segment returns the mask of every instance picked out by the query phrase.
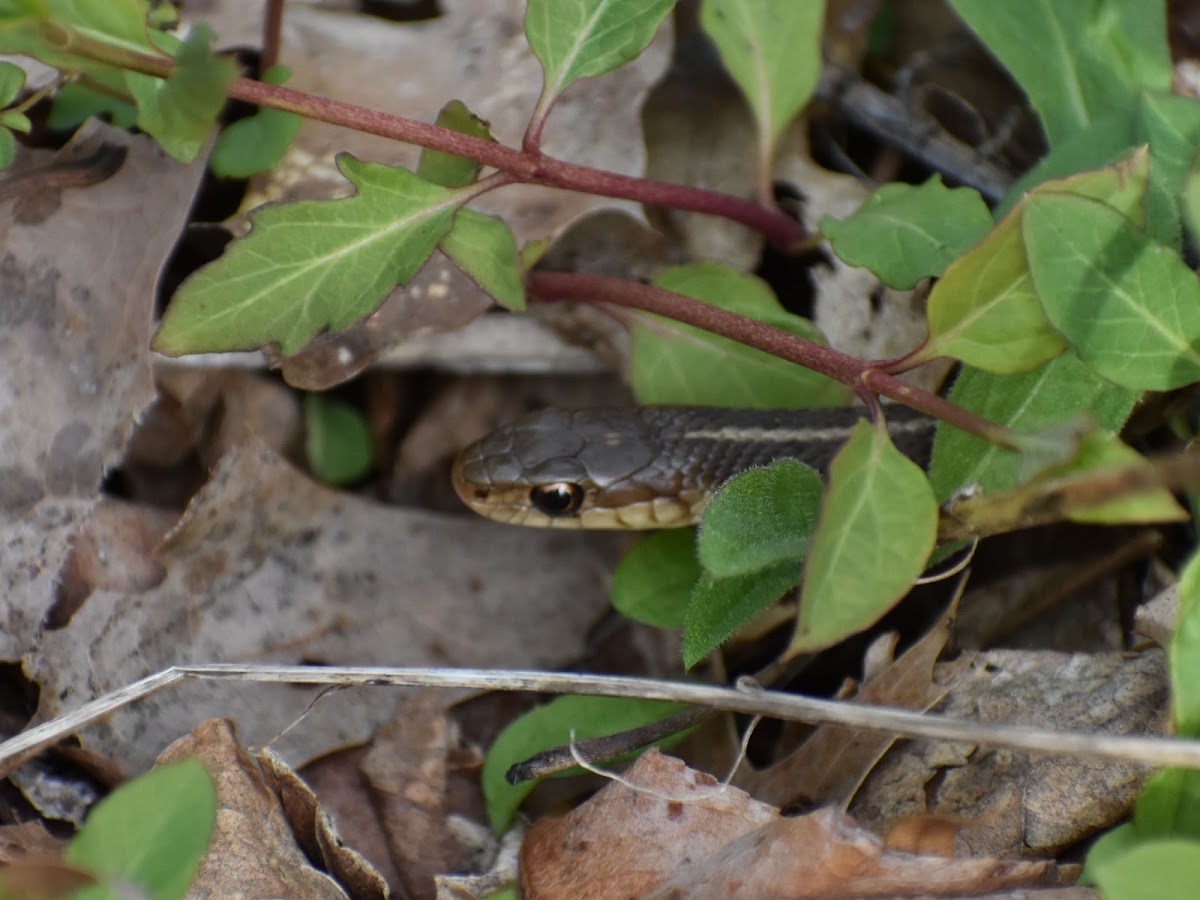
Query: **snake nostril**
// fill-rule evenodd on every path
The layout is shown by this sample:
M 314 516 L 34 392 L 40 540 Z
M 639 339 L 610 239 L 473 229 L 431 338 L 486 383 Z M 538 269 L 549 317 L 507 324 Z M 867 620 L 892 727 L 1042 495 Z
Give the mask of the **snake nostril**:
M 482 501 L 486 500 L 490 495 L 491 491 L 490 488 L 482 486 L 477 486 L 473 488 L 473 496 L 475 500 Z
M 584 490 L 580 485 L 565 482 L 534 486 L 530 492 L 530 502 L 538 510 L 548 516 L 553 517 L 569 515 L 579 510 L 584 498 Z

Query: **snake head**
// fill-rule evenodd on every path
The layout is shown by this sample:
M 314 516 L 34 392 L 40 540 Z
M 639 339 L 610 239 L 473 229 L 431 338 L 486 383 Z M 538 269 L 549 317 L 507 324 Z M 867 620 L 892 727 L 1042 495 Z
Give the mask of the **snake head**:
M 663 486 L 659 467 L 661 451 L 652 423 L 608 410 L 567 411 L 550 409 L 524 416 L 463 450 L 451 470 L 454 487 L 465 504 L 477 513 L 499 521 L 530 526 L 623 529 L 667 527 L 691 524 L 691 508 L 678 497 L 678 485 Z

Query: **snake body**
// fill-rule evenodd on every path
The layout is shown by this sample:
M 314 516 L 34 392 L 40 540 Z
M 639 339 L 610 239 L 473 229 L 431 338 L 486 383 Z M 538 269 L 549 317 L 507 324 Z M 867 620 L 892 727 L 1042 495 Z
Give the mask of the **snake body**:
M 544 410 L 520 418 L 462 451 L 454 465 L 452 479 L 459 496 L 472 510 L 495 520 L 528 526 L 606 529 L 645 529 L 680 527 L 697 522 L 707 502 L 722 483 L 737 473 L 783 458 L 795 459 L 823 471 L 864 414 L 861 409 L 779 410 L 718 409 L 702 407 L 645 407 L 624 409 Z M 935 422 L 902 407 L 892 407 L 885 414 L 893 441 L 903 453 L 923 464 L 929 455 Z

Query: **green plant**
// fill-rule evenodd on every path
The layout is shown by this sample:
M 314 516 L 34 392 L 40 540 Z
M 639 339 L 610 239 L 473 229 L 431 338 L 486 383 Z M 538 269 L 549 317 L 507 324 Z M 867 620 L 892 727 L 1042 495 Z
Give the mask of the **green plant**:
M 320 333 L 357 323 L 440 248 L 504 307 L 568 300 L 622 305 L 633 333 L 632 383 L 642 401 L 803 406 L 889 397 L 942 419 L 928 476 L 898 453 L 882 429 L 862 425 L 841 453 L 823 490 L 814 473 L 792 463 L 734 480 L 712 504 L 695 557 L 690 538 L 655 537 L 629 555 L 617 574 L 614 604 L 657 624 L 683 624 L 686 662 L 692 665 L 798 583 L 802 602 L 790 654 L 830 645 L 876 621 L 905 594 L 941 540 L 964 536 L 939 522 L 938 507 L 970 484 L 999 502 L 1022 482 L 1051 489 L 1089 472 L 1136 471 L 1145 489 L 1148 467 L 1116 437 L 1141 393 L 1200 382 L 1200 282 L 1181 256 L 1184 227 L 1200 224 L 1200 174 L 1192 155 L 1200 139 L 1200 103 L 1171 95 L 1164 4 L 1130 0 L 952 1 L 955 10 L 1021 84 L 1042 121 L 1051 151 L 991 214 L 977 193 L 940 184 L 885 186 L 847 220 L 820 224 L 835 253 L 898 287 L 937 277 L 928 302 L 929 339 L 898 360 L 860 360 L 826 347 L 809 322 L 783 311 L 762 282 L 713 264 L 699 263 L 664 273 L 653 286 L 575 273 L 531 271 L 505 223 L 467 208 L 478 196 L 522 182 L 596 193 L 733 218 L 787 250 L 813 239 L 770 202 L 770 164 L 782 129 L 809 100 L 817 79 L 822 3 L 705 0 L 702 21 L 755 114 L 759 190 L 757 201 L 587 169 L 543 155 L 539 138 L 560 92 L 578 78 L 600 76 L 639 55 L 673 5 L 669 0 L 529 0 L 525 35 L 544 68 L 544 86 L 519 149 L 498 144 L 466 109 L 449 104 L 436 127 L 301 93 L 274 83 L 248 81 L 208 50 L 210 36 L 200 29 L 183 42 L 157 27 L 144 0 L 8 0 L 0 4 L 0 52 L 28 54 L 131 102 L 138 124 L 180 160 L 194 157 L 227 96 L 261 105 L 258 122 L 278 151 L 299 114 L 418 144 L 426 149 L 416 172 L 339 157 L 339 169 L 356 191 L 351 198 L 268 208 L 253 216 L 253 231 L 181 286 L 164 319 L 154 347 L 172 355 L 277 345 L 291 355 Z M 1077 502 L 1062 514 L 1090 521 L 1138 521 L 1184 517 L 1165 490 L 1143 490 L 1116 503 Z M 909 387 L 896 376 L 938 356 L 956 359 L 963 367 L 947 399 Z M 217 155 L 223 172 L 254 171 L 270 164 L 269 156 L 251 156 L 231 129 Z M 645 578 L 663 572 L 661 606 L 648 610 Z M 789 498 L 785 516 L 763 517 L 764 494 Z M 1087 414 L 1091 430 L 1073 438 L 1063 426 Z

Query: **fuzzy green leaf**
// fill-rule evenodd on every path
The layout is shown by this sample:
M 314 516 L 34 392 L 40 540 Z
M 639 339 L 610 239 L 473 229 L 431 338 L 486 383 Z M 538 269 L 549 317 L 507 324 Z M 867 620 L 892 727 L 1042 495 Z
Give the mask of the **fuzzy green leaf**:
M 719 490 L 705 510 L 697 547 L 698 560 L 706 571 L 718 577 L 747 574 L 782 562 L 803 560 L 811 533 L 816 523 L 823 487 L 822 480 L 815 470 L 795 460 L 783 459 L 763 468 L 749 470 L 732 479 Z
M 1034 371 L 1014 376 L 999 376 L 968 367 L 958 376 L 949 399 L 989 420 L 1021 433 L 1033 434 L 1078 417 L 1082 413 L 1090 413 L 1099 426 L 1114 434 L 1121 429 L 1140 394 L 1102 380 L 1074 354 L 1067 352 Z M 1012 489 L 1020 482 L 1021 457 L 953 427 L 941 427 L 936 435 L 929 475 L 938 499 L 943 502 L 965 486 L 978 485 L 987 493 Z
M 992 225 L 991 215 L 978 192 L 964 188 L 948 189 L 936 174 L 922 185 L 889 184 L 874 192 L 853 215 L 841 221 L 826 215 L 821 222 L 822 233 L 828 238 L 835 253 L 849 265 L 867 268 L 887 285 L 897 289 L 909 289 L 924 277 L 940 275 L 950 263 L 979 241 Z
M 1175 838 L 1139 843 L 1123 852 L 1111 853 L 1111 858 L 1101 864 L 1088 866 L 1089 879 L 1098 886 L 1105 900 L 1176 900 L 1194 895 L 1195 887 L 1200 881 L 1200 841 Z
M 310 469 L 319 480 L 334 486 L 348 485 L 361 479 L 370 471 L 374 463 L 373 439 L 370 428 L 363 414 L 355 406 L 335 401 L 319 393 L 307 393 L 304 399 L 306 456 Z
M 483 766 L 481 780 L 490 825 L 498 835 L 506 830 L 523 800 L 537 785 L 537 780 L 511 786 L 504 775 L 512 765 L 550 748 L 566 745 L 573 738 L 578 741 L 617 733 L 667 718 L 680 710 L 680 705 L 666 702 L 579 695 L 560 697 L 530 711 L 507 726 L 493 742 Z
M 232 244 L 221 258 L 184 282 L 168 309 L 153 345 L 167 355 L 253 348 L 278 342 L 284 355 L 294 354 L 322 331 L 343 329 L 371 313 L 397 284 L 405 283 L 419 270 L 449 228 L 463 196 L 419 179 L 413 172 L 359 161 L 345 154 L 338 158 L 339 169 L 356 186 L 356 196 L 332 201 L 308 201 L 258 210 L 250 216 L 255 227 L 248 236 Z
M 426 148 L 422 150 L 416 173 L 426 180 L 447 187 L 459 187 L 475 182 L 481 166 L 473 160 Z M 460 100 L 451 100 L 440 111 L 436 121 L 437 125 L 463 134 L 487 140 L 494 140 L 488 122 L 475 114 Z
M 673 7 L 675 0 L 529 0 L 525 20 L 526 39 L 542 65 L 545 75 L 540 106 L 552 103 L 564 89 L 577 79 L 601 75 L 635 59 L 650 43 L 663 20 Z
M 718 49 L 723 63 L 746 97 L 755 116 L 761 156 L 769 158 L 783 130 L 810 99 L 820 74 L 822 25 L 825 3 L 814 0 L 781 3 L 776 0 L 704 0 L 701 12 L 701 24 Z
M 0 60 L 0 107 L 5 107 L 11 104 L 17 97 L 25 83 L 26 73 L 22 68 L 10 62 Z
M 468 209 L 460 209 L 455 217 L 453 227 L 440 243 L 441 250 L 499 304 L 510 310 L 519 311 L 525 308 L 524 284 L 515 241 L 510 228 L 503 220 Z
M 1177 249 L 1180 245 L 1180 213 L 1179 200 L 1200 139 L 1200 102 L 1184 97 L 1155 94 L 1144 94 L 1137 110 L 1138 138 L 1150 145 L 1152 170 L 1149 188 L 1146 198 L 1148 235 L 1161 244 Z
M 1171 61 L 1166 38 L 1165 3 L 1140 0 L 1097 0 L 1085 3 L 1073 0 L 951 0 L 951 5 L 1020 83 L 1041 119 L 1052 147 L 1114 110 L 1132 109 L 1143 89 L 1167 91 L 1171 83 Z
M 208 47 L 215 34 L 205 26 L 197 25 L 192 29 L 177 56 L 174 68 L 166 81 L 128 71 L 124 79 L 138 106 L 138 125 L 157 140 L 167 153 L 181 162 L 189 162 L 196 158 L 209 134 L 215 127 L 217 117 L 224 105 L 228 89 L 237 76 L 237 68 L 231 60 L 216 56 Z
M 301 116 L 261 106 L 253 115 L 230 124 L 221 134 L 208 164 L 217 176 L 229 178 L 246 178 L 258 173 L 268 171 L 278 164 L 294 139 L 303 121 Z M 292 72 L 285 66 L 273 66 L 260 79 L 266 84 L 277 85 L 285 84 Z
M 684 628 L 683 654 L 685 666 L 690 668 L 752 621 L 779 600 L 799 582 L 802 572 L 802 561 L 796 560 L 782 563 L 747 574 L 721 578 L 706 572 L 696 585 L 687 610 Z
M 611 601 L 615 610 L 630 619 L 659 628 L 681 629 L 692 592 L 702 573 L 696 554 L 696 536 L 694 528 L 661 531 L 648 536 L 626 552 L 614 572 L 611 587 Z
M 1200 379 L 1200 282 L 1177 254 L 1153 242 L 1128 219 L 1105 204 L 1084 197 L 1048 194 L 1031 197 L 1024 208 L 1022 230 L 1031 273 L 1045 311 L 1055 327 L 1071 341 L 1082 359 L 1104 377 L 1133 389 L 1170 390 Z
M 849 390 L 831 379 L 739 343 L 681 323 L 645 313 L 631 313 L 632 348 L 630 379 L 639 400 L 645 404 L 689 404 L 737 407 L 792 408 L 842 406 L 849 402 Z M 671 269 L 657 279 L 657 286 L 730 310 L 819 343 L 825 343 L 811 322 L 783 310 L 765 282 L 716 263 L 700 263 Z
M 105 879 L 119 880 L 136 886 L 138 895 L 168 900 L 185 897 L 207 847 L 216 819 L 217 796 L 215 786 L 203 764 L 197 760 L 187 760 L 153 769 L 114 791 L 95 807 L 64 853 L 65 860 Z M 78 893 L 79 897 L 99 896 L 104 888 L 90 888 Z
M 830 465 L 829 484 L 816 530 L 810 542 L 797 627 L 787 654 L 792 655 L 829 646 L 873 624 L 905 595 L 925 566 L 935 543 L 939 508 L 924 472 L 893 445 L 883 425 L 862 421 Z
M 931 338 L 920 354 L 925 359 L 949 355 L 990 372 L 1011 373 L 1028 371 L 1062 352 L 1068 343 L 1052 325 L 1043 308 L 1029 273 L 1020 227 L 1024 209 L 1022 205 L 1005 217 L 976 247 L 953 262 L 931 292 L 927 313 Z M 1139 215 L 1149 173 L 1148 154 L 1142 149 L 1115 165 L 1044 184 L 1037 193 L 1065 192 L 1094 198 L 1132 216 Z

